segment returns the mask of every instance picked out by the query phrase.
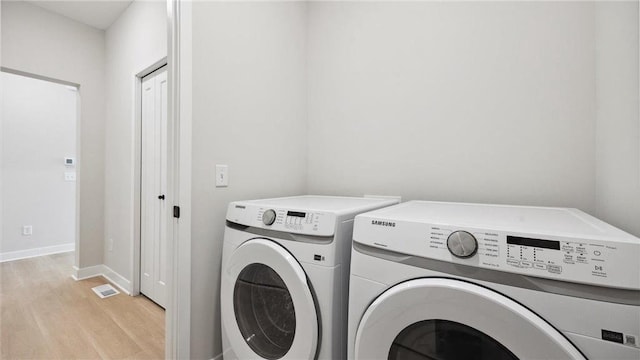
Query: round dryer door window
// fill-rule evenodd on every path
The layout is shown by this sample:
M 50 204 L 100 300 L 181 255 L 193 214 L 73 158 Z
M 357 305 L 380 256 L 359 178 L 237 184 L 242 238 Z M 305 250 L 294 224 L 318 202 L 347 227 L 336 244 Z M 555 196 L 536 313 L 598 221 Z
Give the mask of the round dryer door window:
M 278 359 L 284 356 L 290 349 L 294 339 L 296 324 L 295 308 L 290 293 L 281 277 L 271 268 L 263 264 L 254 263 L 247 266 L 240 272 L 235 285 L 233 298 L 235 316 L 241 333 L 249 346 L 260 356 L 266 359 Z
M 394 339 L 389 352 L 388 360 L 400 360 L 413 359 L 417 360 L 444 359 L 481 359 L 504 360 L 518 360 L 516 356 L 504 346 L 489 336 L 471 327 L 457 322 L 445 320 L 422 320 L 407 327 Z
M 424 278 L 407 281 L 389 288 L 371 303 L 360 320 L 356 334 L 354 351 L 356 359 L 421 360 L 432 359 L 445 360 L 470 359 L 498 360 L 505 359 L 566 359 L 585 360 L 584 356 L 564 335 L 529 309 L 499 293 L 473 283 L 447 278 Z
M 282 360 L 293 359 L 312 359 L 316 356 L 319 340 L 319 326 L 315 300 L 303 268 L 291 253 L 274 241 L 262 238 L 255 238 L 245 242 L 234 251 L 225 263 L 221 279 L 221 311 L 223 330 L 231 348 L 225 358 Z

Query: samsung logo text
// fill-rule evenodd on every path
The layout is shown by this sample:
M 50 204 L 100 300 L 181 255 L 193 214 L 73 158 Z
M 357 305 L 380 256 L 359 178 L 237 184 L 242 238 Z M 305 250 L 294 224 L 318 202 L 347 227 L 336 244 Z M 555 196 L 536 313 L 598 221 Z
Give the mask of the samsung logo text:
M 395 222 L 383 221 L 376 220 L 372 220 L 371 224 L 373 225 L 391 227 L 395 227 L 396 225 L 396 223 Z

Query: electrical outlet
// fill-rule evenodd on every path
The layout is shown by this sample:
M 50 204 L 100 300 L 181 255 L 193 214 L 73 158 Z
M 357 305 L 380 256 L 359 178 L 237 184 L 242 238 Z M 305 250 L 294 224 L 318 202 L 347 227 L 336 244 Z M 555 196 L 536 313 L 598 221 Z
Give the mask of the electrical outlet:
M 24 225 L 22 229 L 22 235 L 25 236 L 29 236 L 33 234 L 33 229 L 32 225 Z
M 65 172 L 65 181 L 76 181 L 76 173 L 74 172 Z

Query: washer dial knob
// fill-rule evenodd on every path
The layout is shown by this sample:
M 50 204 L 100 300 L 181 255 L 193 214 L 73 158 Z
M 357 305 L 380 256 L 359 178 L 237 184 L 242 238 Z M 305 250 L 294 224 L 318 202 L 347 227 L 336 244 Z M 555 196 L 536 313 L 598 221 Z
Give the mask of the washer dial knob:
M 264 212 L 262 216 L 262 220 L 265 225 L 271 225 L 275 222 L 276 218 L 276 213 L 273 209 L 269 209 Z
M 450 252 L 455 256 L 461 258 L 468 258 L 473 256 L 477 251 L 478 246 L 477 241 L 474 236 L 470 233 L 465 231 L 455 231 L 448 236 L 447 242 L 447 246 Z

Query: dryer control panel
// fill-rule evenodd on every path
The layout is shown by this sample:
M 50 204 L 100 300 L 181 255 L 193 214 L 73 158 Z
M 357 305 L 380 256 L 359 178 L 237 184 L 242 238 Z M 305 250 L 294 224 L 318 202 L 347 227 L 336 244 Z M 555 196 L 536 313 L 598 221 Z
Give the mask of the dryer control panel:
M 639 247 L 592 240 L 569 239 L 549 236 L 541 237 L 522 236 L 518 234 L 478 229 L 466 229 L 464 233 L 469 233 L 477 240 L 477 258 L 459 261 L 460 257 L 452 257 L 441 254 L 438 258 L 489 268 L 541 277 L 552 278 L 560 280 L 611 286 L 617 283 L 618 287 L 638 288 L 640 284 L 638 277 L 637 259 L 640 258 Z M 428 258 L 446 250 L 451 251 L 446 245 L 451 236 L 457 234 L 461 229 L 432 225 L 428 229 Z M 625 262 L 630 265 L 624 270 Z
M 323 236 L 333 236 L 335 231 L 336 218 L 334 214 L 323 212 L 312 212 L 293 209 L 261 206 L 241 205 L 232 203 L 229 207 L 227 215 L 227 220 L 243 225 L 248 226 L 292 233 L 308 235 Z
M 522 207 L 508 209 L 474 206 L 479 208 L 473 219 L 482 219 L 489 224 L 494 213 L 505 216 L 492 222 L 497 226 L 491 227 L 468 226 L 472 220 L 463 219 L 457 224 L 431 209 L 442 209 L 441 203 L 436 203 L 421 217 L 417 211 L 406 211 L 406 218 L 392 214 L 393 208 L 360 215 L 356 218 L 354 228 L 354 241 L 360 243 L 400 253 L 467 265 L 539 277 L 602 286 L 640 290 L 640 240 L 609 225 L 574 209 L 568 209 L 569 213 L 593 224 L 594 230 L 571 233 L 554 224 L 560 230 L 555 233 L 549 230 L 550 226 L 541 221 L 539 230 L 525 222 L 532 216 Z M 544 220 L 550 223 L 559 215 L 550 211 Z M 509 218 L 512 211 L 516 214 Z M 534 208 L 539 212 L 541 208 Z

